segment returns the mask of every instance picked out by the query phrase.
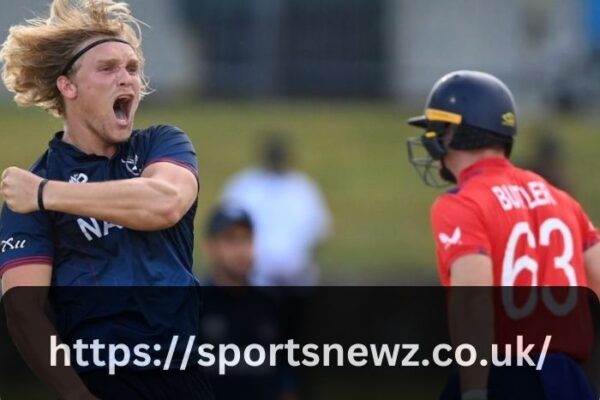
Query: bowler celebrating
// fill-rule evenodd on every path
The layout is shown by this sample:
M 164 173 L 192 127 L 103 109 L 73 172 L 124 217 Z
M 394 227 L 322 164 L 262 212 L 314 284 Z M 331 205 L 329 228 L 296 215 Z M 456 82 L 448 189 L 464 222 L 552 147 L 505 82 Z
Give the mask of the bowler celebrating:
M 3 293 L 17 286 L 197 286 L 197 281 L 192 272 L 193 222 L 196 209 L 198 188 L 196 152 L 186 134 L 173 126 L 154 126 L 140 130 L 133 130 L 134 118 L 140 101 L 149 91 L 146 83 L 139 22 L 132 16 L 126 3 L 109 0 L 53 0 L 48 18 L 29 20 L 24 24 L 12 27 L 0 53 L 3 81 L 19 106 L 37 106 L 63 120 L 63 130 L 54 135 L 47 150 L 28 171 L 17 167 L 7 168 L 2 174 L 0 191 L 4 201 L 0 222 L 0 239 L 4 245 L 0 254 L 0 272 Z M 58 296 L 55 306 L 57 332 L 69 332 L 69 339 L 98 337 L 104 340 L 118 339 L 127 342 L 149 339 L 159 340 L 165 349 L 174 334 L 195 333 L 194 323 L 198 317 L 198 301 L 190 296 L 165 296 L 160 306 L 147 307 L 131 301 L 112 301 L 111 313 L 98 315 L 90 304 L 83 304 L 75 315 Z M 204 380 L 197 370 L 176 371 L 159 374 L 152 370 L 122 372 L 115 377 L 104 376 L 102 371 L 79 371 L 85 386 L 73 370 L 55 370 L 44 368 L 47 352 L 40 348 L 36 358 L 27 360 L 42 379 L 53 385 L 63 398 L 85 398 L 93 395 L 104 398 L 202 398 Z M 16 307 L 9 308 L 8 317 L 14 321 L 12 333 L 17 343 L 31 333 L 30 317 Z M 173 366 L 180 355 L 176 352 L 173 358 Z M 114 326 L 123 329 L 115 334 Z

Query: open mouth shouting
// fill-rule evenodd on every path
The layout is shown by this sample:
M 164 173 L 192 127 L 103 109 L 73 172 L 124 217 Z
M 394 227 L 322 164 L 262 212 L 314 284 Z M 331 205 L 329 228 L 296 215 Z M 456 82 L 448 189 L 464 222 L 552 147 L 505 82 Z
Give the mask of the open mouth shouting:
M 113 109 L 116 120 L 118 125 L 122 127 L 129 127 L 131 120 L 131 113 L 134 100 L 134 95 L 119 95 L 115 100 L 113 104 Z

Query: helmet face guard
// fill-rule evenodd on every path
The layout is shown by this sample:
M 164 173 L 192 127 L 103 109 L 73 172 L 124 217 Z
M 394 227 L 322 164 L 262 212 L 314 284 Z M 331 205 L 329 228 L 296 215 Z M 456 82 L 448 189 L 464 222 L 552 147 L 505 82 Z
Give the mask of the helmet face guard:
M 436 188 L 442 188 L 448 186 L 449 182 L 442 181 L 440 174 L 441 167 L 441 160 L 435 160 L 427 151 L 422 141 L 422 137 L 411 137 L 407 139 L 407 146 L 409 162 L 413 165 L 417 173 L 424 183 L 428 186 Z
M 443 158 L 447 152 L 444 143 L 444 136 L 454 130 L 454 126 L 444 123 L 438 123 L 430 122 L 427 130 L 421 137 L 411 137 L 407 139 L 408 160 L 414 166 L 418 174 L 426 185 L 435 188 L 442 188 L 456 182 L 454 175 L 446 168 L 443 162 Z

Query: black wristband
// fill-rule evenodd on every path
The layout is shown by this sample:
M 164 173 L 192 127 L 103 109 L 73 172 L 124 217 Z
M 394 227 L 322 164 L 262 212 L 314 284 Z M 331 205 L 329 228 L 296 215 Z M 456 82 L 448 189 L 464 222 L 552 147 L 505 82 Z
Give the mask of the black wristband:
M 37 197 L 38 207 L 40 211 L 45 211 L 45 209 L 43 199 L 43 193 L 45 185 L 48 183 L 48 179 L 41 179 L 43 180 L 39 183 Z

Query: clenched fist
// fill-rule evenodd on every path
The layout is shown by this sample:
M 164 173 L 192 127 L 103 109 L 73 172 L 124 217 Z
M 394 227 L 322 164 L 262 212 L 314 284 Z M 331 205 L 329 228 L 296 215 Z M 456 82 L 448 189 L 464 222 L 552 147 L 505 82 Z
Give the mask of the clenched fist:
M 37 196 L 38 188 L 42 178 L 26 170 L 16 167 L 10 167 L 2 172 L 0 187 L 0 193 L 9 209 L 18 213 L 28 213 L 38 210 Z

